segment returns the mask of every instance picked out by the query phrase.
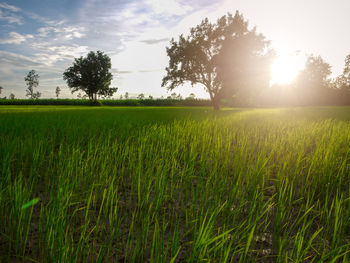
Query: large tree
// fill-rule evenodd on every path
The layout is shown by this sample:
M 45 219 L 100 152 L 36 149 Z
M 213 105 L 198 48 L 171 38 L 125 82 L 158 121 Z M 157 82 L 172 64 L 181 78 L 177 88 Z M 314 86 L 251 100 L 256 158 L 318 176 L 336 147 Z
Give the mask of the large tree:
M 34 87 L 37 87 L 39 84 L 39 74 L 37 74 L 35 70 L 31 70 L 24 79 L 26 83 L 27 87 L 26 92 L 26 96 L 31 98 L 32 99 L 39 99 L 41 95 L 41 93 L 39 92 L 34 92 Z
M 109 71 L 111 68 L 111 60 L 107 55 L 100 51 L 95 52 L 91 51 L 86 57 L 75 58 L 73 65 L 66 70 L 63 74 L 63 79 L 66 80 L 68 85 L 71 89 L 73 93 L 80 90 L 86 93 L 90 100 L 97 100 L 97 95 L 102 96 L 112 96 L 114 92 L 116 92 L 118 88 L 109 88 L 111 81 L 113 77 Z
M 251 82 L 252 77 L 257 76 L 257 71 L 261 69 L 261 65 L 265 64 L 257 60 L 266 55 L 269 42 L 261 34 L 257 34 L 255 28 L 249 31 L 248 22 L 244 20 L 243 16 L 237 11 L 235 15 L 228 14 L 218 19 L 216 23 L 210 23 L 206 17 L 198 26 L 191 28 L 190 33 L 187 37 L 180 35 L 178 41 L 171 39 L 170 46 L 166 50 L 169 57 L 169 65 L 166 69 L 167 73 L 162 82 L 162 86 L 170 91 L 188 81 L 192 86 L 196 84 L 202 84 L 209 95 L 213 105 L 214 109 L 219 109 L 220 99 L 226 96 L 231 96 L 238 92 L 238 86 L 242 87 Z

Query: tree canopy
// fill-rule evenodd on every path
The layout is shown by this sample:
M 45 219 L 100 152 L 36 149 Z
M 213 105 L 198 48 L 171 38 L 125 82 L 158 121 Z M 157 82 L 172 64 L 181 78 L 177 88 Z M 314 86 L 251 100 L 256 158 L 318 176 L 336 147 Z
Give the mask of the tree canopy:
M 301 71 L 299 73 L 296 79 L 296 81 L 300 83 L 300 86 L 304 89 L 318 89 L 327 87 L 329 83 L 328 79 L 331 73 L 331 66 L 326 62 L 325 62 L 321 56 L 310 55 L 307 59 L 305 64 L 305 68 Z
M 304 70 L 300 71 L 295 79 L 293 84 L 298 94 L 298 98 L 299 102 L 303 105 L 319 104 L 323 104 L 328 99 L 326 98 L 330 96 L 329 92 L 330 82 L 331 66 L 320 56 L 309 55 L 306 61 Z
M 243 15 L 237 11 L 233 17 L 230 13 L 218 19 L 216 23 L 210 23 L 206 17 L 198 26 L 191 28 L 190 33 L 187 37 L 180 35 L 178 41 L 171 39 L 170 46 L 166 50 L 169 57 L 169 65 L 166 69 L 166 76 L 163 77 L 162 86 L 170 90 L 187 82 L 189 82 L 192 86 L 196 84 L 202 84 L 208 93 L 215 109 L 219 109 L 219 105 L 220 99 L 226 96 L 231 96 L 238 92 L 240 88 L 246 88 L 252 84 L 252 80 L 262 75 L 266 76 L 266 60 L 267 50 L 269 43 L 262 34 L 256 34 L 256 29 L 249 30 L 248 26 L 248 22 L 244 20 Z
M 66 80 L 68 85 L 71 89 L 73 93 L 80 90 L 86 93 L 90 100 L 97 100 L 97 95 L 102 96 L 112 96 L 117 90 L 117 88 L 109 88 L 113 77 L 109 71 L 111 68 L 111 61 L 109 56 L 100 51 L 95 52 L 90 51 L 86 57 L 75 58 L 73 65 L 66 70 L 63 74 L 63 79 Z
M 345 59 L 345 65 L 342 76 L 337 77 L 340 79 L 341 85 L 339 85 L 339 88 L 343 91 L 345 91 L 350 92 L 350 55 L 347 55 Z

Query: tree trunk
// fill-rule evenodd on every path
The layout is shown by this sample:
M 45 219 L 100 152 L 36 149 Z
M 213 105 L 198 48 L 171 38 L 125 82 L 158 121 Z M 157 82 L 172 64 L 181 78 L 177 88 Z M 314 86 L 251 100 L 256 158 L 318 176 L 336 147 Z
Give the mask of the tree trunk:
M 211 87 L 206 86 L 206 88 L 210 96 L 210 100 L 211 99 L 214 110 L 218 110 L 220 109 L 220 105 L 219 104 L 220 100 L 218 94 L 213 93 Z
M 212 98 L 212 102 L 214 110 L 219 110 L 220 108 L 220 102 L 219 104 L 220 100 L 218 97 L 219 96 L 215 96 Z

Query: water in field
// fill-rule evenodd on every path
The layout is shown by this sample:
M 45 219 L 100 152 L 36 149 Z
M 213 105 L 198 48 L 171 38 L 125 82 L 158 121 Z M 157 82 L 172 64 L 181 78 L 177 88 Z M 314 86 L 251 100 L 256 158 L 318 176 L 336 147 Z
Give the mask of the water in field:
M 23 107 L 4 106 L 0 111 L 0 262 L 24 261 L 45 262 L 331 262 L 348 262 L 350 249 L 350 107 L 340 107 L 272 109 L 224 109 L 217 113 L 208 108 L 135 107 L 131 108 L 102 107 L 98 108 L 37 106 Z

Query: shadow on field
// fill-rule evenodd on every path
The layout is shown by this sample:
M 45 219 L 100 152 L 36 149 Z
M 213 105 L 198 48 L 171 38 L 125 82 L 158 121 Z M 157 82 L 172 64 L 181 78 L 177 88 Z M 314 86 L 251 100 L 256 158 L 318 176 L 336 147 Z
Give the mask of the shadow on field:
M 205 119 L 223 117 L 243 111 L 239 109 L 233 109 L 216 112 L 210 108 L 160 107 L 101 107 L 97 108 L 87 107 L 57 107 L 43 106 L 25 107 L 21 107 L 0 107 L 0 121 L 2 128 L 2 133 L 14 136 L 22 130 L 30 131 L 34 134 L 47 133 L 61 131 L 76 133 L 83 130 L 98 134 L 101 129 L 117 133 L 121 137 L 127 137 L 135 133 L 146 126 L 170 124 L 176 121 L 187 120 L 200 121 Z

